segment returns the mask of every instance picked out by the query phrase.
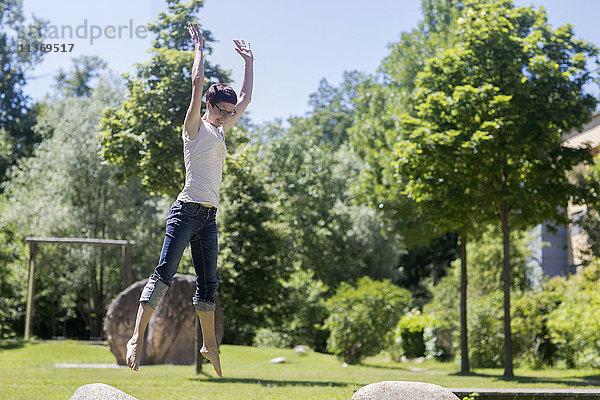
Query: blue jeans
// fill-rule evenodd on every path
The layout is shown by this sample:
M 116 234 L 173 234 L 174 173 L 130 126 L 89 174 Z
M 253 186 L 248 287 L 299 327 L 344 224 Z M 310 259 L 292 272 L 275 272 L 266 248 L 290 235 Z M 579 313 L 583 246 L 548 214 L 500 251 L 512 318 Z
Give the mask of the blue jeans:
M 215 311 L 215 295 L 218 285 L 216 272 L 218 248 L 216 217 L 217 208 L 204 206 L 198 203 L 187 203 L 176 200 L 169 210 L 166 227 L 166 231 L 159 263 L 150 277 L 141 294 L 140 301 L 156 308 L 159 301 L 169 288 L 177 271 L 182 255 L 188 243 L 190 244 L 192 259 L 196 275 L 196 290 L 193 299 L 193 306 L 200 311 Z

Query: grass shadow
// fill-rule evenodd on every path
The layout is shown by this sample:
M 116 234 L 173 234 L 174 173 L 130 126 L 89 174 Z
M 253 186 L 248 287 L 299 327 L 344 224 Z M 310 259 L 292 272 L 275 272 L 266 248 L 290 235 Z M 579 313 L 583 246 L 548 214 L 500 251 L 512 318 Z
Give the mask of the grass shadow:
M 243 378 L 215 378 L 206 374 L 202 373 L 200 374 L 208 377 L 208 379 L 202 378 L 188 378 L 193 381 L 228 383 L 256 384 L 262 386 L 269 387 L 292 386 L 306 386 L 343 387 L 348 385 L 347 383 L 330 381 L 309 381 L 275 380 L 265 379 Z
M 451 376 L 461 376 L 478 377 L 491 379 L 495 379 L 501 381 L 527 384 L 544 383 L 561 384 L 575 387 L 600 386 L 600 376 L 578 377 L 574 377 L 570 380 L 548 377 L 516 376 L 509 378 L 499 375 L 472 372 L 470 373 L 459 373 L 448 374 Z
M 24 347 L 27 343 L 36 344 L 35 342 L 22 339 L 23 338 L 20 338 L 16 339 L 6 339 L 0 340 L 0 350 L 11 350 L 20 348 Z
M 383 369 L 394 370 L 399 370 L 409 372 L 413 372 L 409 367 L 399 366 L 401 365 L 395 366 L 397 365 L 386 366 L 373 364 L 363 363 L 359 363 L 358 366 L 369 368 Z
M 600 374 L 596 375 L 593 375 L 580 377 L 580 379 L 584 379 L 583 380 L 595 385 L 600 385 Z

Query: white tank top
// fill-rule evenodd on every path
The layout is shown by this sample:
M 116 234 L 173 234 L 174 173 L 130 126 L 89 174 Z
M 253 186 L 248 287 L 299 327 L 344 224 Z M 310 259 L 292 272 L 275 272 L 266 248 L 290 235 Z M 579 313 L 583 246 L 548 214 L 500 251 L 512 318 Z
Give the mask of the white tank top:
M 201 119 L 201 123 L 197 137 L 193 140 L 186 139 L 185 128 L 182 134 L 183 141 L 184 161 L 186 172 L 185 186 L 176 199 L 185 202 L 189 202 L 200 203 L 209 206 L 218 207 L 219 203 L 219 191 L 222 180 L 222 171 L 227 151 L 224 139 L 224 132 L 222 126 L 217 128 L 205 120 Z

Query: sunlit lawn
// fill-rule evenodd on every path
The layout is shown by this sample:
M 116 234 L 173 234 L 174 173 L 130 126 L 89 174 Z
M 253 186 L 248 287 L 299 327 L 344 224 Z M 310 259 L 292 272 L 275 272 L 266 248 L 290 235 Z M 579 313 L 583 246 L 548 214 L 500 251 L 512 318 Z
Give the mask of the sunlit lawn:
M 139 399 L 217 399 L 222 400 L 257 399 L 349 399 L 355 390 L 366 384 L 387 380 L 402 380 L 428 382 L 448 387 L 495 387 L 600 388 L 600 371 L 586 370 L 538 370 L 516 369 L 517 379 L 504 381 L 500 369 L 479 369 L 469 376 L 457 375 L 458 365 L 454 363 L 440 363 L 433 361 L 422 363 L 398 363 L 390 361 L 384 356 L 369 358 L 362 365 L 344 367 L 334 356 L 311 352 L 306 356 L 295 356 L 292 349 L 259 348 L 225 345 L 221 349 L 224 379 L 217 379 L 210 365 L 204 365 L 203 374 L 196 375 L 194 366 L 142 366 L 137 373 L 128 369 L 56 368 L 55 363 L 116 363 L 107 345 L 97 345 L 74 341 L 22 342 L 3 342 L 0 346 L 0 399 L 69 399 L 78 387 L 90 383 L 101 382 L 115 387 Z M 284 364 L 270 364 L 269 359 L 280 356 L 286 357 L 288 362 Z

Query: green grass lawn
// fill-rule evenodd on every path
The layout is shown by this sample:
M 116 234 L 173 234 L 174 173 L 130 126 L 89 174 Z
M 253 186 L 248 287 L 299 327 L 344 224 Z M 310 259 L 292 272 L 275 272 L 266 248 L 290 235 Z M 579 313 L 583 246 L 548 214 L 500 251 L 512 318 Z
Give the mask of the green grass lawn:
M 502 388 L 506 387 L 585 388 L 600 388 L 600 371 L 588 370 L 538 370 L 516 369 L 517 379 L 503 380 L 501 369 L 478 369 L 470 376 L 457 376 L 458 364 L 429 361 L 420 364 L 391 362 L 384 356 L 370 358 L 360 365 L 344 367 L 334 356 L 311 352 L 306 356 L 295 356 L 292 349 L 259 348 L 225 345 L 220 348 L 225 379 L 218 379 L 210 365 L 203 365 L 203 374 L 196 375 L 194 366 L 176 366 L 172 365 L 142 366 L 137 373 L 128 369 L 56 368 L 55 363 L 116 363 L 107 345 L 97 345 L 73 341 L 54 341 L 50 342 L 0 342 L 0 399 L 69 399 L 78 387 L 90 383 L 102 382 L 117 388 L 139 399 L 207 399 L 230 400 L 297 399 L 308 400 L 349 399 L 355 390 L 366 384 L 387 380 L 421 381 L 451 387 Z M 270 364 L 269 359 L 283 355 L 289 361 L 285 364 Z

